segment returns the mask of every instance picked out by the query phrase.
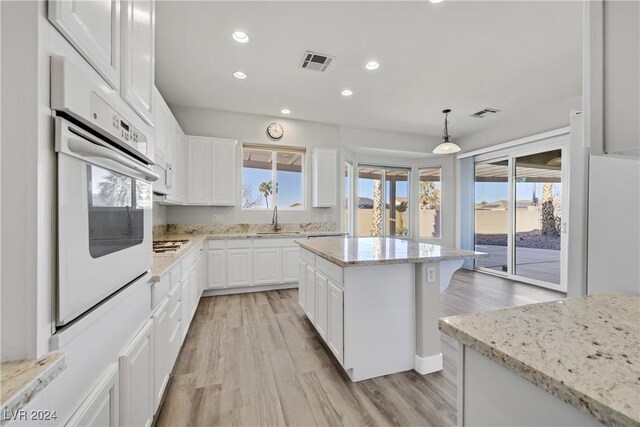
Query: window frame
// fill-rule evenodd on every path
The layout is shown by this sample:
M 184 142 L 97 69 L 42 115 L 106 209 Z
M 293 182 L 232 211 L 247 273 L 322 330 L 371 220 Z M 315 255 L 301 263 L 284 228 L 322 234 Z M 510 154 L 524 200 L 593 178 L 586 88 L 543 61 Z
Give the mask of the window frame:
M 283 207 L 278 207 L 278 211 L 283 211 L 302 212 L 307 210 L 306 172 L 307 158 L 307 150 L 303 147 L 285 147 L 265 145 L 249 144 L 243 144 L 241 148 L 241 155 L 240 162 L 241 168 L 240 173 L 241 183 L 239 191 L 240 201 L 240 207 L 242 211 L 273 211 L 277 204 L 277 191 L 271 194 L 272 207 L 249 207 L 245 208 L 243 204 L 244 174 L 244 155 L 245 149 L 250 150 L 256 150 L 270 152 L 272 165 L 271 170 L 271 178 L 272 186 L 277 189 L 277 175 L 278 171 L 277 166 L 277 153 L 291 153 L 301 155 L 301 184 L 300 188 L 301 192 L 301 208 Z
M 383 206 L 388 203 L 387 196 L 386 185 L 387 181 L 386 176 L 387 170 L 400 170 L 407 173 L 407 201 L 409 205 L 407 212 L 407 221 L 408 231 L 407 235 L 391 235 L 386 233 L 386 224 L 387 218 L 386 209 L 382 209 L 381 218 L 381 238 L 393 238 L 411 240 L 413 231 L 413 215 L 411 207 L 413 203 L 413 196 L 411 186 L 413 179 L 413 170 L 412 166 L 383 165 L 375 163 L 363 162 L 359 162 L 354 169 L 353 177 L 354 183 L 354 196 L 352 202 L 355 219 L 353 227 L 354 229 L 354 237 L 368 237 L 366 236 L 360 236 L 357 232 L 359 226 L 358 209 L 357 204 L 361 195 L 359 191 L 360 168 L 375 168 L 380 170 L 382 186 L 381 190 Z

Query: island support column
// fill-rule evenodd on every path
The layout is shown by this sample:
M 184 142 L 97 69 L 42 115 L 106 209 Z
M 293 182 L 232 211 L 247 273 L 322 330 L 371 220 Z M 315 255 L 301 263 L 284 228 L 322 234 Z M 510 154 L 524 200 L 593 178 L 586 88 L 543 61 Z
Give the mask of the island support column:
M 440 262 L 420 263 L 415 265 L 416 295 L 416 352 L 414 369 L 422 375 L 442 370 L 443 366 L 442 354 L 440 350 L 440 333 L 438 327 L 438 319 L 440 315 Z

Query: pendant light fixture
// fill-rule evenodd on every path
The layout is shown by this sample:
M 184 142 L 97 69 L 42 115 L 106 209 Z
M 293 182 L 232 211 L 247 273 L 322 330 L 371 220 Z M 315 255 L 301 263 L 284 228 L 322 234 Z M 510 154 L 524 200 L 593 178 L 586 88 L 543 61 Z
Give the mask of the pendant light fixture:
M 458 145 L 450 141 L 450 136 L 448 133 L 448 115 L 451 111 L 450 109 L 446 109 L 442 111 L 445 115 L 444 133 L 442 142 L 434 148 L 433 153 L 438 155 L 455 153 L 460 151 L 461 149 Z

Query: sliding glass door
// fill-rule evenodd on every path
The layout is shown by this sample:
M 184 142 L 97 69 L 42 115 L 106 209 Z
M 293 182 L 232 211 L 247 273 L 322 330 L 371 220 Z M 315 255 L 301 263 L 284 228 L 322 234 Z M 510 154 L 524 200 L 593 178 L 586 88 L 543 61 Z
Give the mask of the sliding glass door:
M 409 218 L 410 206 L 409 193 L 410 173 L 409 169 L 362 165 L 358 167 L 357 187 L 358 199 L 356 212 L 357 236 L 409 236 L 410 230 L 410 222 Z
M 562 234 L 564 230 L 562 219 L 563 196 L 562 185 L 562 148 L 509 156 L 476 163 L 475 168 L 475 250 L 488 253 L 490 257 L 477 259 L 475 263 L 476 268 L 519 280 L 550 287 L 564 289 L 563 276 L 564 266 Z
M 507 273 L 509 263 L 508 248 L 509 226 L 509 171 L 508 158 L 490 162 L 476 164 L 475 177 L 475 247 L 477 251 L 489 253 L 489 258 L 480 258 L 476 260 L 476 267 Z
M 514 219 L 514 275 L 559 285 L 561 281 L 561 253 L 562 179 L 561 172 L 562 154 L 561 149 L 514 158 L 515 171 L 514 176 L 516 212 Z

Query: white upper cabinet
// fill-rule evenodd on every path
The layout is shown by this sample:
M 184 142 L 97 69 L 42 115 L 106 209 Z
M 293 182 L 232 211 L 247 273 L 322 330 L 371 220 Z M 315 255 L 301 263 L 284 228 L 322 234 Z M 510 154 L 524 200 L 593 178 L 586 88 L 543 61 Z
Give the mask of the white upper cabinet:
M 154 85 L 152 99 L 152 108 L 154 116 L 155 148 L 155 156 L 159 157 L 168 162 L 166 155 L 167 137 L 166 124 L 167 120 L 165 112 L 163 108 L 164 101 L 162 96 Z
M 312 207 L 337 207 L 337 149 L 329 148 L 314 148 L 312 151 Z
M 187 144 L 187 202 L 191 204 L 209 204 L 211 197 L 211 144 L 208 138 L 194 137 L 187 137 Z
M 187 204 L 226 206 L 235 206 L 236 193 L 236 151 L 237 141 L 228 139 L 188 136 L 187 141 Z
M 153 0 L 122 1 L 122 79 L 121 92 L 122 96 L 137 113 L 149 124 L 153 124 L 152 105 L 154 78 L 155 55 L 154 51 L 155 27 L 155 6 Z
M 97 1 L 75 0 L 51 0 L 48 4 L 48 17 L 51 22 L 107 82 L 117 91 L 120 87 L 120 54 L 121 4 L 119 0 L 101 0 Z
M 212 142 L 212 183 L 211 204 L 219 206 L 234 206 L 235 202 L 236 152 L 236 146 L 237 142 L 235 140 L 219 139 L 215 138 Z

